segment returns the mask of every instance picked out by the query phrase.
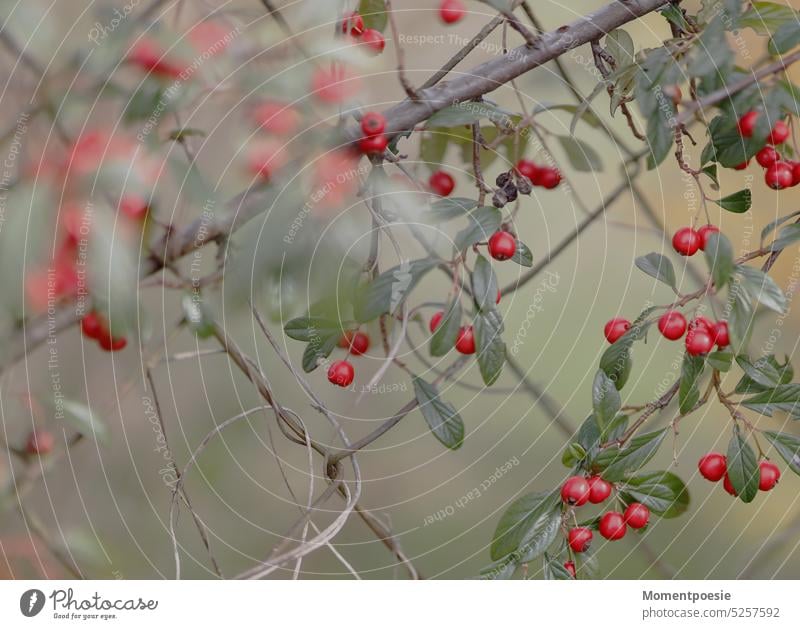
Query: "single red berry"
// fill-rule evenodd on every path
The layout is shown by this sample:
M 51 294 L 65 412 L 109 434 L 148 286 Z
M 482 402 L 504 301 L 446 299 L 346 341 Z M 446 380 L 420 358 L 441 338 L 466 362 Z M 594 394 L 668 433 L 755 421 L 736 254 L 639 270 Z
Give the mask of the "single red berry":
M 780 154 L 771 146 L 764 146 L 756 155 L 756 160 L 762 167 L 766 168 L 770 166 L 781 159 Z
M 588 501 L 593 504 L 598 504 L 604 502 L 612 493 L 612 484 L 598 476 L 592 476 L 587 481 L 590 488 Z
M 598 528 L 601 535 L 609 540 L 618 540 L 625 536 L 627 529 L 625 519 L 621 513 L 617 512 L 607 512 L 601 517 Z
M 687 353 L 692 356 L 696 356 L 706 354 L 712 350 L 715 341 L 713 336 L 705 326 L 700 325 L 696 327 L 689 327 L 686 337 L 685 344 Z
M 373 154 L 382 154 L 388 145 L 388 140 L 385 135 L 381 134 L 364 137 L 359 140 L 359 148 L 362 153 L 370 155 Z
M 745 170 L 749 165 L 749 160 L 746 161 L 741 163 L 733 167 L 736 170 Z
M 561 497 L 564 502 L 573 506 L 582 506 L 589 500 L 590 494 L 590 485 L 586 478 L 579 476 L 572 476 L 565 481 L 561 488 Z
M 33 455 L 46 455 L 53 451 L 55 443 L 55 436 L 50 432 L 43 429 L 36 429 L 30 433 L 27 439 L 25 449 L 28 454 Z
M 722 349 L 730 344 L 730 340 L 729 327 L 727 321 L 720 321 L 715 324 L 715 333 L 714 338 L 718 348 Z
M 124 337 L 113 337 L 108 331 L 104 331 L 98 339 L 98 343 L 101 348 L 106 351 L 111 352 L 119 351 L 123 349 L 127 346 L 127 339 Z
M 451 194 L 455 186 L 455 181 L 451 175 L 441 170 L 438 170 L 431 174 L 428 182 L 430 189 L 437 195 L 445 197 Z
M 792 168 L 793 178 L 792 186 L 797 186 L 800 182 L 800 161 L 790 162 Z
M 768 491 L 775 487 L 779 480 L 781 475 L 780 469 L 775 464 L 770 461 L 761 461 L 759 465 L 760 470 L 759 487 L 760 491 Z
M 367 49 L 371 54 L 376 55 L 381 54 L 385 47 L 385 39 L 381 32 L 375 29 L 367 29 L 362 32 L 361 39 Z
M 715 334 L 715 323 L 706 317 L 701 315 L 697 315 L 688 325 L 688 329 L 703 328 L 708 331 L 708 333 L 712 335 L 712 338 Z
M 670 340 L 676 340 L 681 338 L 686 331 L 687 327 L 687 322 L 684 316 L 679 311 L 671 310 L 664 313 L 659 319 L 658 324 L 658 328 L 664 337 Z
M 452 24 L 457 22 L 463 18 L 466 12 L 465 6 L 461 0 L 442 0 L 439 7 L 439 12 L 441 20 L 446 24 Z
M 700 249 L 701 243 L 701 237 L 697 231 L 690 227 L 684 227 L 675 232 L 672 240 L 672 244 L 675 251 L 684 256 L 692 256 Z
M 612 344 L 624 335 L 629 329 L 631 324 L 627 319 L 621 318 L 613 318 L 606 323 L 604 329 L 604 334 L 607 341 Z
M 707 243 L 708 239 L 712 233 L 719 233 L 720 229 L 714 225 L 708 224 L 699 228 L 697 231 L 701 238 L 700 249 L 705 250 Z
M 432 334 L 436 329 L 440 323 L 444 315 L 444 311 L 439 311 L 434 314 L 431 318 L 429 325 L 429 329 Z
M 568 542 L 570 547 L 573 551 L 578 553 L 585 552 L 590 546 L 593 536 L 591 529 L 584 527 L 577 527 L 570 530 L 568 534 Z
M 330 383 L 342 387 L 346 387 L 350 385 L 354 378 L 354 368 L 347 360 L 340 360 L 332 363 L 328 371 L 327 376 Z
M 777 145 L 781 144 L 787 140 L 790 134 L 790 130 L 787 124 L 783 121 L 779 119 L 775 124 L 767 140 L 769 144 Z
M 135 195 L 126 195 L 120 202 L 119 208 L 122 213 L 129 218 L 135 221 L 141 221 L 145 219 L 149 210 L 149 208 L 145 200 Z
M 370 111 L 363 115 L 361 119 L 361 128 L 364 135 L 369 136 L 381 134 L 385 131 L 386 121 L 384 116 L 378 112 Z
M 780 190 L 792 186 L 794 179 L 793 169 L 787 162 L 779 161 L 770 166 L 765 173 L 765 182 L 771 189 Z
M 546 167 L 539 170 L 536 183 L 548 189 L 553 189 L 558 186 L 561 180 L 561 173 L 557 168 L 551 167 Z
M 738 495 L 730 480 L 729 475 L 726 473 L 724 477 L 723 486 L 726 492 L 733 496 L 738 496 Z
M 624 513 L 624 517 L 625 521 L 631 528 L 638 529 L 645 527 L 648 523 L 650 515 L 650 512 L 647 506 L 640 503 L 633 502 L 627 507 Z
M 725 455 L 713 452 L 705 455 L 699 460 L 698 467 L 700 474 L 706 479 L 713 482 L 717 482 L 727 475 L 727 464 Z
M 475 340 L 472 326 L 462 326 L 460 329 L 455 346 L 457 351 L 463 354 L 471 354 L 475 353 Z
M 348 348 L 351 354 L 358 356 L 364 354 L 368 349 L 370 344 L 370 340 L 368 335 L 361 332 L 356 332 L 346 331 L 342 336 L 339 342 L 339 347 Z
M 349 16 L 344 19 L 341 26 L 341 30 L 343 34 L 349 34 L 354 37 L 360 37 L 364 31 L 364 22 L 362 16 L 357 11 L 353 11 Z
M 99 339 L 105 328 L 104 323 L 97 313 L 93 312 L 89 312 L 81 319 L 81 327 L 83 335 L 87 338 L 92 339 Z
M 529 179 L 533 184 L 538 179 L 540 168 L 532 161 L 525 159 L 521 159 L 516 165 L 517 171 L 523 176 Z
M 512 258 L 516 251 L 516 239 L 510 233 L 503 231 L 496 231 L 490 238 L 488 242 L 489 253 L 495 260 L 502 261 Z
M 575 565 L 573 561 L 567 561 L 564 563 L 564 567 L 567 571 L 572 577 L 573 579 L 576 578 L 576 569 Z
M 751 138 L 755 129 L 757 119 L 760 113 L 756 111 L 749 111 L 740 118 L 738 122 L 738 129 L 741 136 Z

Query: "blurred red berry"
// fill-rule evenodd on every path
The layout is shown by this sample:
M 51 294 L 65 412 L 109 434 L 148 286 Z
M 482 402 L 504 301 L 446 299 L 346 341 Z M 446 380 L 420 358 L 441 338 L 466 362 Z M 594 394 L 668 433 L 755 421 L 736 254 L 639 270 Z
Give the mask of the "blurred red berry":
M 432 192 L 440 196 L 446 197 L 450 195 L 454 189 L 455 185 L 454 177 L 442 170 L 437 170 L 431 174 L 428 184 Z

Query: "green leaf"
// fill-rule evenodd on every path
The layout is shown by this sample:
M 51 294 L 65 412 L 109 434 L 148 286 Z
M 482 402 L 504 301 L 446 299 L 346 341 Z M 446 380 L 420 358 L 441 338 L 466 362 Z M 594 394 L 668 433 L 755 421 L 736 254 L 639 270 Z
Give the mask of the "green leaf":
M 615 384 L 602 369 L 598 370 L 594 379 L 592 390 L 592 403 L 594 412 L 594 416 L 598 425 L 602 431 L 616 416 L 621 407 L 621 398 Z
M 635 62 L 635 48 L 633 40 L 627 32 L 621 29 L 615 29 L 608 34 L 605 39 L 605 46 L 608 53 L 615 59 L 617 67 L 627 66 Z
M 719 206 L 728 211 L 735 213 L 744 213 L 750 209 L 752 202 L 752 194 L 750 189 L 743 189 L 743 190 L 727 196 L 719 200 L 715 201 Z
M 730 168 L 738 165 L 752 158 L 763 146 L 763 140 L 758 137 L 743 138 L 738 130 L 736 119 L 726 116 L 718 116 L 711 121 L 708 127 L 708 132 L 710 136 L 710 145 L 703 151 L 703 163 L 711 159 L 720 163 L 723 167 Z M 766 118 L 763 114 L 760 118 Z
M 432 203 L 427 215 L 433 222 L 437 223 L 466 215 L 477 206 L 477 201 L 468 198 L 456 197 L 448 197 L 436 201 Z
M 704 253 L 713 279 L 714 285 L 718 291 L 729 281 L 734 269 L 734 256 L 733 249 L 729 240 L 722 234 L 718 232 L 713 232 L 707 237 Z
M 319 365 L 321 361 L 328 357 L 337 345 L 342 332 L 326 336 L 320 336 L 311 339 L 304 351 L 302 358 L 302 364 L 303 370 L 307 373 L 314 371 Z
M 777 31 L 783 24 L 797 19 L 795 11 L 789 6 L 779 3 L 759 1 L 750 2 L 750 7 L 740 17 L 737 24 L 739 28 L 751 28 L 760 35 L 771 35 Z
M 475 265 L 471 275 L 471 283 L 474 301 L 479 310 L 484 311 L 490 310 L 494 308 L 496 304 L 498 288 L 498 284 L 496 276 L 491 264 L 482 254 L 477 254 Z
M 775 33 L 770 40 L 768 47 L 769 53 L 773 56 L 778 56 L 783 54 L 800 44 L 800 22 L 799 24 L 796 17 L 793 22 L 788 22 L 782 25 Z
M 787 357 L 785 364 L 781 365 L 774 355 L 769 355 L 752 362 L 745 356 L 736 357 L 745 372 L 733 391 L 738 394 L 763 392 L 778 385 L 791 383 L 794 373 L 793 368 Z M 756 378 L 749 376 L 753 371 Z
M 759 490 L 759 467 L 755 453 L 741 433 L 740 429 L 736 425 L 728 447 L 727 456 L 727 468 L 728 476 L 733 487 L 742 501 L 748 503 L 754 499 Z
M 456 297 L 451 303 L 445 314 L 431 337 L 430 348 L 430 352 L 432 356 L 443 356 L 453 349 L 457 340 L 461 325 L 462 311 L 459 299 Z
M 343 332 L 341 325 L 337 322 L 323 318 L 306 316 L 308 317 L 298 317 L 287 322 L 284 327 L 284 331 L 286 335 L 293 339 L 306 342 L 311 342 L 314 338 L 325 337 L 337 334 L 341 335 Z
M 452 405 L 440 399 L 438 391 L 434 385 L 414 376 L 413 381 L 417 403 L 428 425 L 436 438 L 446 447 L 453 450 L 460 448 L 464 439 L 464 425 L 460 416 Z
M 358 12 L 363 17 L 365 29 L 374 29 L 383 32 L 387 26 L 388 20 L 384 0 L 360 0 Z
M 478 364 L 483 381 L 487 386 L 491 386 L 499 376 L 506 358 L 506 346 L 502 338 L 503 326 L 502 318 L 495 308 L 479 313 L 475 320 L 474 329 Z
M 543 562 L 543 578 L 546 580 L 572 580 L 573 578 L 572 574 L 564 567 L 564 563 L 560 559 L 550 557 L 545 552 Z
M 593 461 L 593 465 L 602 472 L 602 477 L 610 482 L 616 482 L 625 478 L 626 474 L 637 471 L 654 456 L 664 439 L 668 431 L 667 429 L 661 429 L 633 437 L 624 447 L 612 446 L 601 451 Z
M 682 480 L 674 474 L 666 471 L 657 471 L 650 473 L 635 476 L 628 479 L 620 489 L 621 497 L 625 503 L 638 502 L 643 504 L 649 508 L 651 512 L 665 518 L 673 518 L 679 516 L 687 510 L 690 500 L 688 491 Z
M 654 252 L 643 256 L 636 258 L 635 263 L 638 268 L 649 275 L 675 289 L 676 289 L 676 278 L 674 269 L 670 260 L 662 255 Z
M 585 172 L 598 171 L 602 170 L 602 160 L 596 151 L 586 143 L 576 138 L 570 136 L 560 135 L 557 137 L 570 163 L 574 169 L 580 172 Z
M 787 413 L 795 419 L 800 419 L 800 384 L 783 384 L 776 387 L 764 391 L 742 401 L 741 405 L 749 409 L 771 417 L 775 411 L 779 411 Z
M 529 248 L 521 241 L 517 239 L 516 244 L 516 249 L 514 255 L 509 259 L 523 266 L 528 267 L 533 267 L 533 255 Z
M 700 394 L 698 382 L 704 368 L 705 362 L 702 356 L 692 356 L 686 352 L 682 363 L 681 378 L 679 388 L 679 409 L 682 414 L 688 413 L 697 403 L 700 398 Z
M 208 313 L 204 303 L 199 297 L 199 295 L 191 294 L 185 294 L 181 301 L 184 319 L 190 330 L 202 339 L 208 338 L 214 334 L 214 325 Z
M 490 550 L 491 558 L 497 560 L 523 551 L 532 552 L 541 549 L 539 554 L 543 553 L 552 542 L 558 530 L 558 521 L 560 517 L 558 492 L 538 492 L 525 495 L 513 502 L 500 519 L 494 534 Z M 553 531 L 552 523 L 555 516 L 556 523 Z
M 511 115 L 492 104 L 485 102 L 466 101 L 441 109 L 429 118 L 426 123 L 426 129 L 441 127 L 453 127 L 469 125 L 485 118 L 495 123 L 507 126 L 511 124 Z
M 713 369 L 723 372 L 729 371 L 732 365 L 733 357 L 733 353 L 729 351 L 716 351 L 709 354 L 706 359 L 707 364 Z
M 394 312 L 407 297 L 422 277 L 440 262 L 432 258 L 425 258 L 409 262 L 405 261 L 399 265 L 383 273 L 362 288 L 357 295 L 354 305 L 356 319 L 360 322 L 370 321 L 382 314 Z
M 736 357 L 737 362 L 744 372 L 749 380 L 767 389 L 772 388 L 780 384 L 780 372 L 768 361 L 763 361 L 757 364 L 751 363 L 747 356 L 740 355 Z
M 455 248 L 459 251 L 471 246 L 476 243 L 487 241 L 500 227 L 502 220 L 502 216 L 499 210 L 493 207 L 485 206 L 477 208 L 468 214 L 469 226 L 458 232 L 455 238 Z
M 740 276 L 748 294 L 764 306 L 780 314 L 785 313 L 788 307 L 788 302 L 786 297 L 781 289 L 769 275 L 755 268 L 742 265 L 738 265 L 735 270 Z
M 644 310 L 631 325 L 630 329 L 619 339 L 608 347 L 601 357 L 600 368 L 614 381 L 618 390 L 622 389 L 630 373 L 632 366 L 630 353 L 633 342 L 645 338 L 648 327 L 653 322 L 646 319 L 656 308 L 650 307 Z
M 795 223 L 786 226 L 781 229 L 777 237 L 770 246 L 771 251 L 779 251 L 800 240 L 800 224 Z
M 763 245 L 764 241 L 769 234 L 775 229 L 779 226 L 792 218 L 797 217 L 800 213 L 800 209 L 788 215 L 780 217 L 774 220 L 764 227 L 761 232 L 760 241 Z
M 762 431 L 762 433 L 779 454 L 796 474 L 800 475 L 800 438 L 796 436 L 785 433 L 770 431 Z
M 109 435 L 108 430 L 104 422 L 95 416 L 89 407 L 81 403 L 69 400 L 62 400 L 60 407 L 63 412 L 63 418 L 67 424 L 84 436 L 93 438 L 100 443 L 107 444 Z M 56 416 L 58 416 L 58 408 L 56 408 Z

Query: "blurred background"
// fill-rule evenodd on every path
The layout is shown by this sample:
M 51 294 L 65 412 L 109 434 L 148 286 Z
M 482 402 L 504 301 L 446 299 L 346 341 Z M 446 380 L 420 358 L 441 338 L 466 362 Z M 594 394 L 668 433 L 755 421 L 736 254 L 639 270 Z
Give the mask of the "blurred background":
M 277 3 L 299 37 L 289 40 L 259 2 L 162 2 L 145 23 L 124 31 L 149 3 L 2 2 L 2 30 L 36 64 L 33 69 L 6 45 L 1 51 L 3 157 L 19 148 L 3 202 L 2 254 L 21 243 L 26 267 L 3 267 L 3 285 L 24 316 L 38 315 L 30 300 L 18 300 L 24 275 L 36 264 L 29 243 L 41 239 L 39 257 L 57 247 L 58 209 L 72 196 L 103 211 L 102 178 L 74 185 L 59 179 L 57 156 L 69 150 L 51 119 L 55 110 L 73 139 L 93 129 L 134 136 L 136 159 L 156 159 L 154 182 L 146 183 L 152 216 L 142 236 L 120 230 L 139 264 L 142 246 L 168 224 L 182 226 L 209 208 L 216 217 L 224 201 L 254 182 L 258 151 L 277 152 L 252 129 L 253 104 L 271 98 L 295 103 L 303 122 L 284 146 L 286 168 L 271 182 L 276 200 L 229 243 L 229 267 L 222 282 L 203 293 L 209 308 L 232 337 L 256 360 L 285 405 L 300 412 L 310 431 L 329 441 L 334 434 L 256 327 L 246 302 L 252 299 L 296 365 L 303 346 L 281 335 L 282 323 L 305 312 L 338 277 L 343 254 L 362 260 L 367 253 L 369 216 L 352 186 L 331 208 L 314 205 L 309 225 L 291 244 L 283 240 L 308 195 L 321 162 L 319 137 L 336 122 L 339 108 L 307 96 L 314 65 L 298 55 L 298 43 L 322 65 L 337 57 L 359 78 L 356 100 L 365 108 L 382 110 L 405 98 L 397 76 L 397 42 L 387 28 L 385 53 L 374 58 L 344 47 L 331 31 L 342 6 L 336 2 Z M 509 347 L 514 346 L 525 380 L 507 366 L 494 388 L 484 389 L 476 365 L 441 390 L 463 417 L 468 433 L 460 450 L 447 451 L 430 433 L 418 410 L 358 456 L 364 481 L 361 504 L 389 526 L 406 554 L 427 578 L 470 578 L 489 562 L 488 546 L 499 517 L 514 498 L 557 486 L 567 473 L 560 460 L 568 435 L 591 411 L 591 383 L 604 348 L 603 324 L 615 315 L 634 319 L 647 305 L 671 302 L 671 292 L 635 268 L 633 258 L 656 250 L 672 258 L 685 293 L 699 286 L 685 265 L 706 273 L 704 260 L 671 256 L 668 236 L 702 210 L 697 191 L 670 156 L 658 170 L 641 172 L 630 188 L 535 280 L 500 302 Z M 61 552 L 92 578 L 169 578 L 175 574 L 169 526 L 171 473 L 142 365 L 151 365 L 172 456 L 182 468 L 207 434 L 228 418 L 259 405 L 259 395 L 211 339 L 200 339 L 178 324 L 184 292 L 166 281 L 145 281 L 138 296 L 132 339 L 125 351 L 107 354 L 81 337 L 76 325 L 57 335 L 59 392 L 89 409 L 108 436 L 64 447 L 75 432 L 53 419 L 54 380 L 49 343 L 26 352 L 25 359 L 2 371 L 0 409 L 5 443 L 21 448 L 32 426 L 47 426 L 57 436 L 53 460 L 23 468 L 10 455 L 1 457 L 0 572 L 8 579 L 69 576 L 54 554 Z M 786 469 L 780 486 L 746 505 L 698 477 L 695 464 L 703 453 L 727 448 L 731 420 L 722 406 L 710 404 L 681 422 L 679 433 L 650 466 L 674 470 L 690 487 L 691 509 L 679 519 L 654 521 L 645 532 L 612 544 L 595 541 L 601 578 L 800 578 L 800 481 Z M 185 482 L 195 509 L 209 529 L 210 544 L 225 573 L 233 575 L 267 556 L 299 514 L 276 459 L 303 504 L 308 483 L 306 451 L 283 438 L 270 413 L 258 412 L 224 430 L 198 457 Z M 539 261 L 623 180 L 627 151 L 601 128 L 607 126 L 635 151 L 642 149 L 620 115 L 609 117 L 605 92 L 593 102 L 601 127 L 578 123 L 575 133 L 598 153 L 603 167 L 595 172 L 576 172 L 556 140 L 549 147 L 565 176 L 565 185 L 524 197 L 515 218 L 519 234 Z M 177 51 L 198 44 L 187 35 L 210 19 L 231 40 L 203 64 L 152 126 L 134 108 L 165 96 L 122 63 L 96 99 L 89 86 L 153 19 L 153 38 Z M 466 18 L 452 27 L 441 25 L 434 0 L 401 0 L 393 3 L 408 79 L 419 86 L 495 15 L 490 6 L 470 1 Z M 751 186 L 753 210 L 739 216 L 710 205 L 712 216 L 739 254 L 757 247 L 762 226 L 799 208 L 799 189 L 773 192 L 754 163 L 748 170 L 722 172 L 720 196 Z M 408 374 L 392 367 L 377 388 L 361 396 L 329 386 L 321 368 L 307 377 L 353 440 L 366 434 L 414 396 Z M 634 351 L 635 372 L 624 391 L 626 403 L 642 404 L 660 395 L 679 373 L 683 346 L 653 335 Z M 405 571 L 360 520 L 353 516 L 332 545 L 363 578 L 405 578 Z M 521 77 L 489 97 L 514 113 L 546 104 L 576 103 L 552 62 Z M 794 363 L 800 320 L 793 305 L 785 317 L 760 311 L 749 346 L 750 355 L 786 354 Z M 184 578 L 214 577 L 189 513 L 181 511 L 177 525 Z M 600 0 L 577 3 L 536 2 L 535 13 L 548 31 L 604 5 Z M 587 45 L 562 56 L 563 65 L 580 93 L 588 95 L 598 81 Z M 353 578 L 333 552 L 325 546 L 303 560 L 300 578 Z M 520 42 L 517 34 L 498 29 L 452 72 L 457 75 Z M 625 27 L 641 51 L 670 37 L 667 21 L 655 14 Z M 800 251 L 795 244 L 777 261 L 773 275 L 792 302 L 800 273 Z M 457 181 L 455 196 L 474 196 L 469 164 L 453 146 L 442 161 Z M 765 41 L 747 29 L 730 42 L 745 67 L 764 56 Z M 382 364 L 378 328 L 372 325 L 373 348 L 356 363 L 356 392 Z M 414 291 L 411 304 L 443 300 L 450 280 L 433 272 Z M 179 263 L 187 275 L 216 269 L 214 244 Z M 428 179 L 416 137 L 398 144 L 410 170 Z M 568 135 L 572 114 L 556 110 L 540 115 L 541 125 L 556 135 Z M 800 433 L 784 416 L 758 418 L 758 427 Z M 12 351 L 20 313 L 7 315 L 3 351 Z M 502 287 L 523 272 L 515 265 L 494 265 Z M 424 344 L 431 307 L 411 329 L 411 337 Z M 411 260 L 424 254 L 404 231 L 398 243 Z M 168 140 L 175 129 L 201 129 L 182 144 Z M 382 270 L 398 262 L 388 241 L 381 249 Z M 503 155 L 486 168 L 487 181 L 509 165 Z M 556 422 L 531 389 L 545 392 L 559 416 Z M 14 489 L 22 487 L 30 517 L 21 518 Z M 330 522 L 340 505 L 333 500 L 316 524 Z M 400 356 L 422 374 L 426 367 L 404 349 Z M 419 203 L 414 194 L 397 194 L 401 209 Z M 704 144 L 703 129 L 695 127 L 694 160 Z M 101 276 L 107 285 L 126 285 L 114 274 Z M 671 406 L 656 421 L 665 424 L 677 413 Z M 187 169 L 186 149 L 196 158 L 196 169 Z M 293 565 L 270 576 L 290 579 Z M 20 202 L 20 178 L 31 200 Z M 26 219 L 35 206 L 42 223 Z M 316 489 L 324 483 L 316 460 Z M 136 185 L 126 166 L 125 186 Z M 50 532 L 45 545 L 36 530 Z M 532 147 L 527 156 L 545 161 Z

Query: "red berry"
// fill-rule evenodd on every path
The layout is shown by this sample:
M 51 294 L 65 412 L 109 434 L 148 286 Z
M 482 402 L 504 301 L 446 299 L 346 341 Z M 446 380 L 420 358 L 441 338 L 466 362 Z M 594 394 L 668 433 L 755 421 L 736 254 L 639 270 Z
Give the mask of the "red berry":
M 28 454 L 33 455 L 46 455 L 53 451 L 55 443 L 55 439 L 53 434 L 46 430 L 38 429 L 31 432 L 27 439 L 25 449 Z
M 466 12 L 464 4 L 459 0 L 443 0 L 440 4 L 439 11 L 441 20 L 446 24 L 452 24 L 457 22 L 462 19 Z
M 731 482 L 727 472 L 724 477 L 723 486 L 726 492 L 733 496 L 737 496 L 738 495 Z
M 706 244 L 707 246 L 707 241 L 711 234 L 720 232 L 720 229 L 714 225 L 708 224 L 699 228 L 697 231 L 701 238 L 700 249 L 705 250 Z
M 439 311 L 434 314 L 431 318 L 429 325 L 429 329 L 432 334 L 436 329 L 440 323 L 444 315 L 444 311 Z
M 364 31 L 364 22 L 362 16 L 357 11 L 353 11 L 349 16 L 344 19 L 341 26 L 341 30 L 344 35 L 348 33 L 354 37 L 359 37 Z
M 510 233 L 503 231 L 496 231 L 490 238 L 488 242 L 489 254 L 495 259 L 499 261 L 503 261 L 512 257 L 516 251 L 516 239 Z
M 607 322 L 604 328 L 604 334 L 607 341 L 612 344 L 624 335 L 629 329 L 631 325 L 629 321 L 623 318 L 613 318 Z
M 548 189 L 552 189 L 558 186 L 561 180 L 561 175 L 558 169 L 551 167 L 541 168 L 538 174 L 536 183 Z
M 371 154 L 382 154 L 388 145 L 388 140 L 385 135 L 381 134 L 364 137 L 359 140 L 359 148 L 362 153 L 370 155 Z
M 685 341 L 686 350 L 688 354 L 694 356 L 706 354 L 711 351 L 715 342 L 713 336 L 705 326 L 700 325 L 695 327 L 690 326 Z
M 436 170 L 430 177 L 428 183 L 431 190 L 436 194 L 445 197 L 451 194 L 455 186 L 455 181 L 451 175 L 441 170 Z
M 773 463 L 769 461 L 761 461 L 759 465 L 760 470 L 759 489 L 762 491 L 768 491 L 775 487 L 779 480 L 781 475 L 780 469 Z
M 571 575 L 573 579 L 576 578 L 576 569 L 575 565 L 573 561 L 567 561 L 564 563 L 564 567 L 567 571 Z
M 501 300 L 501 290 L 498 288 L 496 300 L 496 304 L 499 304 Z
M 749 160 L 744 162 L 743 162 L 733 167 L 736 170 L 745 170 L 749 165 Z
M 675 251 L 684 256 L 692 256 L 700 249 L 701 243 L 701 238 L 699 233 L 691 227 L 684 227 L 675 232 L 672 240 L 672 244 Z
M 800 182 L 800 162 L 797 161 L 793 162 L 789 162 L 792 168 L 793 178 L 792 186 L 797 186 Z
M 371 54 L 376 55 L 382 53 L 385 47 L 385 40 L 381 32 L 375 29 L 367 29 L 362 32 L 361 39 L 364 44 L 365 44 L 367 49 Z
M 766 170 L 765 177 L 765 182 L 771 189 L 780 190 L 792 186 L 794 179 L 793 169 L 787 162 L 778 161 L 773 164 Z
M 607 512 L 601 517 L 598 528 L 601 535 L 609 540 L 618 540 L 625 536 L 627 528 L 625 519 L 621 513 L 615 512 Z
M 87 338 L 94 339 L 99 339 L 105 328 L 104 323 L 96 312 L 89 312 L 81 319 L 81 327 L 83 335 Z
M 568 542 L 571 549 L 575 552 L 580 553 L 588 550 L 593 537 L 593 533 L 589 528 L 583 527 L 577 527 L 570 530 L 568 534 Z
M 780 154 L 771 146 L 764 146 L 756 155 L 756 160 L 762 167 L 766 168 L 770 166 L 781 159 Z
M 363 354 L 368 350 L 370 343 L 369 335 L 359 332 L 354 333 L 347 330 L 342 336 L 338 344 L 339 347 L 348 348 L 351 354 L 358 356 Z
M 573 506 L 582 506 L 589 500 L 590 494 L 590 485 L 586 478 L 579 476 L 572 476 L 565 481 L 561 488 L 561 497 L 564 502 Z
M 517 171 L 523 176 L 527 178 L 533 183 L 538 180 L 540 169 L 535 163 L 529 160 L 523 159 L 516 164 Z
M 385 118 L 381 113 L 371 111 L 364 114 L 361 120 L 361 129 L 365 136 L 369 136 L 381 134 L 384 132 L 386 124 Z
M 123 349 L 127 346 L 127 339 L 124 337 L 115 337 L 111 336 L 110 332 L 105 331 L 98 339 L 98 343 L 101 348 L 106 351 L 111 352 L 119 351 Z
M 611 495 L 612 489 L 612 484 L 598 476 L 593 476 L 588 479 L 590 489 L 588 501 L 593 504 L 598 504 L 603 502 Z
M 687 327 L 687 323 L 685 318 L 679 311 L 671 310 L 664 313 L 660 318 L 658 322 L 658 328 L 664 337 L 670 340 L 676 340 L 681 338 L 686 331 Z
M 714 336 L 717 346 L 721 349 L 728 346 L 730 343 L 730 337 L 728 323 L 725 321 L 720 321 L 715 324 L 715 332 Z
M 768 143 L 775 145 L 781 144 L 787 140 L 790 134 L 789 126 L 783 121 L 779 119 L 775 124 L 767 140 Z
M 627 507 L 624 513 L 624 517 L 625 521 L 631 528 L 638 529 L 642 528 L 648 524 L 650 512 L 647 506 L 640 503 L 633 502 Z
M 727 475 L 727 464 L 725 455 L 713 452 L 705 455 L 699 460 L 698 467 L 700 474 L 706 479 L 713 482 L 717 482 Z
M 705 316 L 699 315 L 692 320 L 688 325 L 688 329 L 692 329 L 700 327 L 706 329 L 713 337 L 715 333 L 715 323 L 706 317 Z
M 457 351 L 463 354 L 471 354 L 475 353 L 475 342 L 473 328 L 472 326 L 462 326 L 459 331 L 455 347 Z
M 143 37 L 134 44 L 127 57 L 128 61 L 137 66 L 143 70 L 158 76 L 176 79 L 180 77 L 184 70 L 184 66 L 168 58 L 158 43 L 150 38 Z
M 119 208 L 121 212 L 129 218 L 135 221 L 140 221 L 144 220 L 149 210 L 147 203 L 141 198 L 136 195 L 128 195 L 121 200 Z
M 756 121 L 760 113 L 756 111 L 750 111 L 743 115 L 738 122 L 738 129 L 740 134 L 744 137 L 752 137 L 756 125 Z
M 338 386 L 345 387 L 349 386 L 352 382 L 354 378 L 354 368 L 347 360 L 340 360 L 332 363 L 329 368 L 327 376 L 329 381 L 333 384 Z

